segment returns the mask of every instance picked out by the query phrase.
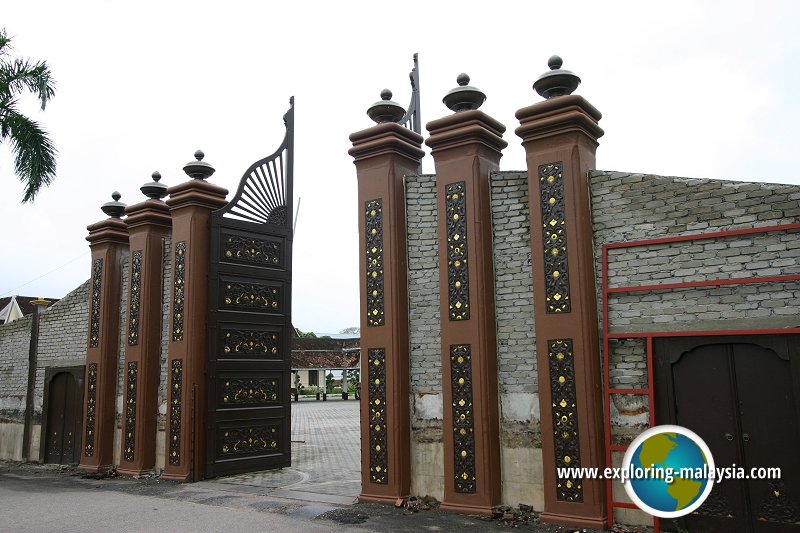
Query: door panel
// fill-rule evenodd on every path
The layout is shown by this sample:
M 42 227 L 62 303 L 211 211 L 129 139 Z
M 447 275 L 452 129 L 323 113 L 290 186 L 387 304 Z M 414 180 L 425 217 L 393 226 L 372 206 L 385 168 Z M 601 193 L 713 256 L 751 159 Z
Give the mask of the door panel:
M 800 532 L 800 413 L 799 389 L 800 357 L 795 336 L 753 336 L 749 337 L 675 338 L 656 339 L 655 378 L 657 424 L 675 423 L 693 430 L 709 445 L 717 467 L 743 467 L 748 474 L 751 467 L 781 467 L 782 480 L 729 479 L 715 485 L 708 499 L 695 513 L 677 521 L 662 520 L 662 531 L 788 533 Z
M 77 442 L 82 422 L 82 386 L 71 371 L 63 371 L 55 374 L 51 379 L 47 380 L 46 401 L 46 407 L 44 425 L 45 438 L 43 442 L 44 451 L 42 460 L 47 463 L 70 464 L 79 462 L 79 448 Z M 48 368 L 48 373 L 53 371 Z

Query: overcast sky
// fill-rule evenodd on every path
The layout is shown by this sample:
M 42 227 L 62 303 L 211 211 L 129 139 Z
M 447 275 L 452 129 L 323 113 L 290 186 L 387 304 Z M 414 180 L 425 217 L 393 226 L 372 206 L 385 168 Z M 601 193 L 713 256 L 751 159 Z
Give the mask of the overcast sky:
M 356 179 L 348 135 L 372 125 L 365 112 L 387 86 L 404 107 L 411 97 L 408 76 L 414 51 L 420 58 L 423 124 L 450 113 L 440 100 L 463 71 L 489 98 L 481 109 L 508 127 L 502 170 L 525 170 L 524 152 L 514 132 L 516 110 L 542 100 L 530 87 L 554 53 L 584 81 L 577 91 L 604 113 L 597 165 L 599 169 L 694 177 L 800 184 L 797 161 L 800 85 L 800 3 L 788 1 L 646 2 L 235 2 L 96 2 L 4 1 L 1 21 L 19 55 L 47 61 L 57 82 L 57 94 L 42 114 L 33 99 L 24 100 L 21 107 L 47 129 L 59 149 L 57 180 L 30 205 L 20 205 L 22 186 L 14 176 L 9 146 L 0 145 L 0 295 L 19 294 L 61 297 L 87 279 L 90 271 L 86 226 L 104 217 L 98 207 L 117 189 L 129 205 L 144 199 L 138 189 L 158 169 L 169 186 L 187 180 L 181 169 L 199 147 L 216 170 L 210 181 L 233 191 L 249 164 L 273 152 L 285 134 L 281 118 L 292 94 L 296 97 L 295 197 L 302 197 L 294 248 L 294 324 L 302 330 L 333 332 L 359 324 L 357 209 Z M 429 154 L 423 161 L 424 172 L 434 172 Z

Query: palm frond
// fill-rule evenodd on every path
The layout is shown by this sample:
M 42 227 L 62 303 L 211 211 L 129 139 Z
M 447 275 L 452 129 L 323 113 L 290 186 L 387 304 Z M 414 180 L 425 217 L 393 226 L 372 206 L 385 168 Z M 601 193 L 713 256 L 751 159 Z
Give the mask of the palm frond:
M 9 98 L 26 90 L 35 94 L 40 101 L 41 109 L 45 109 L 47 102 L 55 95 L 55 82 L 51 76 L 49 68 L 44 61 L 33 63 L 26 59 L 18 58 L 10 62 L 0 61 L 0 98 Z
M 7 53 L 13 48 L 10 44 L 12 38 L 8 37 L 5 29 L 0 27 L 0 58 Z
M 4 125 L 7 130 L 10 141 L 12 152 L 15 157 L 15 172 L 20 180 L 25 186 L 25 190 L 22 203 L 32 202 L 41 188 L 50 184 L 55 177 L 57 150 L 45 131 L 36 122 L 12 109 L 7 111 L 4 120 Z

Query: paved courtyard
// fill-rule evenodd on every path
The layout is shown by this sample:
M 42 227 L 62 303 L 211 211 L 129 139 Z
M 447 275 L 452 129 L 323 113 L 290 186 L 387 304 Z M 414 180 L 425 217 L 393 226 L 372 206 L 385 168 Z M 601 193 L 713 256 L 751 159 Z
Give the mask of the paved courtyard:
M 315 501 L 337 504 L 352 503 L 360 492 L 360 458 L 359 401 L 332 399 L 325 402 L 306 399 L 291 403 L 292 415 L 292 466 L 281 470 L 251 473 L 220 478 L 205 483 L 233 485 L 238 489 L 267 494 L 277 497 L 294 497 Z

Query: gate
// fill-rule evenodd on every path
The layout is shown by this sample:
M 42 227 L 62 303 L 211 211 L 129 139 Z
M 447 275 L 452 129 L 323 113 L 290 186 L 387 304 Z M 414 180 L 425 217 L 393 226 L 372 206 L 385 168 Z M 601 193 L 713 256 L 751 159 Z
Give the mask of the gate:
M 273 154 L 254 163 L 244 174 L 235 195 L 229 203 L 212 214 L 209 276 L 207 442 L 206 477 L 278 468 L 291 465 L 290 430 L 291 294 L 293 175 L 293 136 L 294 102 L 292 97 L 289 110 L 284 117 L 286 132 L 283 142 Z
M 80 438 L 82 425 L 83 387 L 84 366 L 62 368 L 48 367 L 45 372 L 45 379 L 42 417 L 43 421 L 40 451 L 40 461 L 44 463 L 71 464 L 80 462 Z

